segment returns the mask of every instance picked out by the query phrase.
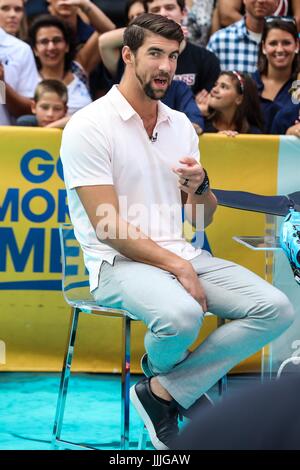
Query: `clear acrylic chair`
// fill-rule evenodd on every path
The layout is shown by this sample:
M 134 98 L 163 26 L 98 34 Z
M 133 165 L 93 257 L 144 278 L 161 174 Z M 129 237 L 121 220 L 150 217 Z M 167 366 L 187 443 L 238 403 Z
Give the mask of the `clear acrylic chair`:
M 52 449 L 98 450 L 90 446 L 63 440 L 61 436 L 66 401 L 73 357 L 79 317 L 80 313 L 89 314 L 105 317 L 112 317 L 122 319 L 122 368 L 121 391 L 121 427 L 120 450 L 127 450 L 129 446 L 129 415 L 130 403 L 129 399 L 130 377 L 130 343 L 131 321 L 136 319 L 131 313 L 120 309 L 114 309 L 97 305 L 89 290 L 89 284 L 88 273 L 85 267 L 81 248 L 75 237 L 73 226 L 69 224 L 61 224 L 59 228 L 63 272 L 62 289 L 65 300 L 72 308 L 69 331 L 62 370 L 52 437 Z M 145 449 L 147 441 L 147 433 L 143 427 L 139 436 L 138 449 Z M 223 376 L 218 382 L 219 394 L 222 395 L 227 389 L 227 377 Z M 225 320 L 218 317 L 217 322 L 218 327 L 224 324 Z M 208 312 L 205 316 L 212 315 Z
M 104 317 L 112 317 L 121 319 L 122 323 L 122 368 L 121 391 L 121 429 L 120 450 L 126 450 L 129 446 L 129 399 L 130 377 L 130 338 L 131 322 L 134 318 L 130 313 L 124 310 L 102 307 L 96 304 L 89 290 L 89 285 L 88 274 L 85 268 L 81 249 L 75 237 L 72 225 L 63 223 L 60 227 L 60 237 L 63 272 L 62 288 L 64 297 L 66 301 L 72 308 L 72 312 L 66 349 L 60 383 L 55 419 L 52 436 L 52 448 L 59 448 L 79 450 L 97 450 L 94 448 L 61 439 L 61 434 L 66 401 L 78 323 L 80 313 L 97 315 Z

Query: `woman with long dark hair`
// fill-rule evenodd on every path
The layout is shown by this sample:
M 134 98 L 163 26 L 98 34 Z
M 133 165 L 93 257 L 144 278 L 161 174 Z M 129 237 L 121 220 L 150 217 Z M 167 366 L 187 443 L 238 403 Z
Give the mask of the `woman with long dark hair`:
M 260 97 L 261 107 L 265 118 L 267 129 L 271 128 L 272 122 L 276 112 L 285 107 L 291 105 L 291 99 L 289 91 L 293 83 L 297 78 L 300 71 L 299 52 L 299 44 L 298 33 L 295 20 L 291 17 L 283 17 L 279 18 L 269 17 L 266 19 L 259 51 L 258 62 L 258 70 L 252 75 L 256 82 Z
M 75 49 L 72 40 L 72 36 L 68 27 L 63 21 L 56 17 L 51 15 L 44 15 L 39 17 L 33 22 L 29 31 L 29 37 L 31 45 L 35 55 L 37 66 L 41 79 L 54 79 L 62 81 L 67 87 L 68 91 L 68 112 L 71 114 L 92 102 L 87 85 L 87 76 L 83 67 L 84 65 L 75 54 Z
M 249 76 L 236 71 L 226 71 L 221 73 L 210 93 L 208 100 L 208 108 L 206 114 L 204 132 L 218 132 L 233 136 L 239 133 L 248 134 L 246 133 L 259 134 L 263 132 L 263 121 L 260 109 L 259 99 L 255 83 Z

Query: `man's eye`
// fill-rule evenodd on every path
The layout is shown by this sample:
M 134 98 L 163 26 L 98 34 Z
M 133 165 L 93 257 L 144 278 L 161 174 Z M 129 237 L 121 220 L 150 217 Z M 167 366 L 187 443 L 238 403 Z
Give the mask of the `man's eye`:
M 178 54 L 176 53 L 172 54 L 171 54 L 170 58 L 174 60 L 177 60 L 178 58 Z

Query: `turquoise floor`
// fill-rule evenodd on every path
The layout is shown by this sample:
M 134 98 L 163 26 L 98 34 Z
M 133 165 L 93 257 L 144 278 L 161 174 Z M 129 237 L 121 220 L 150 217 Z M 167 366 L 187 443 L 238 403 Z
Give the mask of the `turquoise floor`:
M 59 374 L 49 373 L 5 373 L 0 373 L 0 450 L 49 450 L 59 384 Z M 84 443 L 105 449 L 118 449 L 120 430 L 119 426 L 120 406 L 120 377 L 116 375 L 94 374 L 73 374 L 70 381 L 62 435 L 63 439 Z M 141 428 L 141 423 L 134 409 L 131 409 L 130 429 L 130 447 L 133 449 L 137 447 L 138 438 Z M 228 394 L 258 380 L 258 377 L 238 376 L 229 378 Z M 211 398 L 218 400 L 217 386 L 210 391 Z M 138 380 L 140 376 L 132 376 L 132 383 Z M 152 449 L 151 444 L 146 447 Z

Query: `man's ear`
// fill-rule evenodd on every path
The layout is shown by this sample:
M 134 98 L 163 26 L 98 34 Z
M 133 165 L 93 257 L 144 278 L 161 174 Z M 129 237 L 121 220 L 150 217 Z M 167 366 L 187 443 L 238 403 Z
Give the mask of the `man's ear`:
M 123 60 L 126 65 L 130 65 L 132 64 L 134 59 L 134 55 L 130 48 L 127 46 L 123 46 L 122 51 L 122 56 Z

